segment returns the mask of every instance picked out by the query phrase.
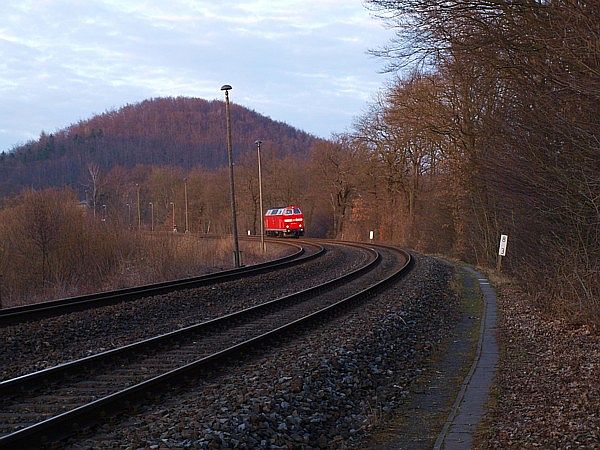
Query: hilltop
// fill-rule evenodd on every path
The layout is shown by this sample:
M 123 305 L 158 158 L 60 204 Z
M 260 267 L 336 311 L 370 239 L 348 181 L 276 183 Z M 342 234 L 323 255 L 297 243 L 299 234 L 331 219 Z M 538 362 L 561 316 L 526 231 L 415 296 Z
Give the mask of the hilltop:
M 42 132 L 38 140 L 29 142 L 9 152 L 0 154 L 0 195 L 16 192 L 25 187 L 42 188 L 52 186 L 70 186 L 76 189 L 86 177 L 86 168 L 92 163 L 107 171 L 116 166 L 130 168 L 140 165 L 180 167 L 187 170 L 193 167 L 216 169 L 227 164 L 225 120 L 225 106 L 223 101 L 211 101 L 195 98 L 178 97 L 151 99 L 92 117 L 51 134 Z M 269 142 L 281 158 L 290 155 L 305 158 L 316 137 L 236 104 L 231 104 L 232 129 L 234 159 L 256 150 L 254 142 L 258 139 Z

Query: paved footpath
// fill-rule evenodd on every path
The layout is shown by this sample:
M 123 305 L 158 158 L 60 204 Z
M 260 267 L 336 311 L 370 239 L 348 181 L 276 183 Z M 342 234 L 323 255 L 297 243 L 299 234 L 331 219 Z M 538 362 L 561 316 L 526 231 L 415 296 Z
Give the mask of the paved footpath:
M 434 450 L 471 449 L 475 430 L 484 413 L 492 382 L 498 362 L 499 352 L 496 336 L 497 326 L 496 295 L 488 280 L 480 273 L 472 269 L 466 269 L 474 274 L 477 278 L 484 297 L 484 314 L 481 324 L 480 334 L 475 359 L 471 368 L 465 379 L 449 416 L 434 446 Z

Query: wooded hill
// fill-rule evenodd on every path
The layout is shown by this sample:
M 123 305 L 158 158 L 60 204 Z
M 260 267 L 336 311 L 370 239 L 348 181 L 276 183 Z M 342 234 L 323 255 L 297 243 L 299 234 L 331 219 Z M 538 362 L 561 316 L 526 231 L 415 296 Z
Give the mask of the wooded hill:
M 78 192 L 89 177 L 88 168 L 90 164 L 97 165 L 104 173 L 116 166 L 131 168 L 137 165 L 164 166 L 173 166 L 188 170 L 194 166 L 211 170 L 227 164 L 225 118 L 225 106 L 223 101 L 207 101 L 202 99 L 178 97 L 152 99 L 101 114 L 52 134 L 42 133 L 39 139 L 28 143 L 9 152 L 0 154 L 0 196 L 19 191 L 24 187 L 42 188 L 53 186 L 69 186 Z M 269 141 L 279 157 L 294 156 L 304 158 L 312 144 L 319 139 L 281 122 L 276 121 L 236 104 L 231 104 L 232 130 L 234 159 L 256 150 L 254 142 L 258 139 Z

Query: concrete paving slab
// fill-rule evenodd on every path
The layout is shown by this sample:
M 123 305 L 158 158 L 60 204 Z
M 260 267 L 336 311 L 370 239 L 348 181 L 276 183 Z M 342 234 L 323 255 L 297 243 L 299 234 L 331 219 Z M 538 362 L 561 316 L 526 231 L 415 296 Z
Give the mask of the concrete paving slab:
M 473 435 L 479 422 L 485 412 L 490 390 L 498 363 L 499 355 L 499 349 L 496 337 L 497 329 L 497 319 L 496 296 L 494 289 L 486 278 L 478 272 L 472 269 L 468 269 L 477 277 L 484 300 L 484 314 L 482 318 L 478 348 L 471 370 L 465 379 L 448 418 L 434 446 L 434 450 L 460 450 L 471 449 L 473 444 Z

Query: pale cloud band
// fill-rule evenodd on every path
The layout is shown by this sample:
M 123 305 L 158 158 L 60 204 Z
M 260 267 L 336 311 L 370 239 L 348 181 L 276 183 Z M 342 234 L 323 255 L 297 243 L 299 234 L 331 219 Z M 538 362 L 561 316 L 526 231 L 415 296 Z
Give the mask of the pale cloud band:
M 384 45 L 390 34 L 363 7 L 359 1 L 311 0 L 274 2 L 265 0 L 228 2 L 218 5 L 211 1 L 178 0 L 172 1 L 142 1 L 10 0 L 3 4 L 0 20 L 0 151 L 38 136 L 42 130 L 49 132 L 113 108 L 157 96 L 193 96 L 209 99 L 221 97 L 220 86 L 225 83 L 231 84 L 233 101 L 317 135 L 328 137 L 331 132 L 343 132 L 385 80 L 378 72 L 384 64 L 367 56 L 367 49 Z

